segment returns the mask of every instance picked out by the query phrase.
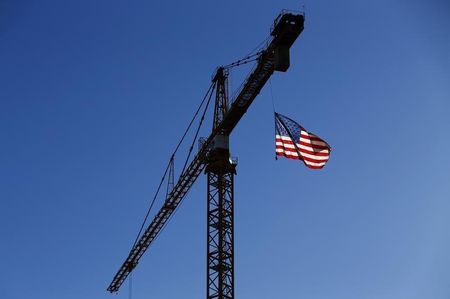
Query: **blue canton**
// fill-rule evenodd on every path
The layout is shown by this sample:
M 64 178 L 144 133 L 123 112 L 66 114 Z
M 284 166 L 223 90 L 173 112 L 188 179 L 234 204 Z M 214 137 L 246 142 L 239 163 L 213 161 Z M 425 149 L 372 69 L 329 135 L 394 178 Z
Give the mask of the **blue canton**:
M 299 142 L 300 140 L 301 131 L 302 127 L 297 123 L 291 119 L 280 114 L 276 113 L 276 129 L 279 135 L 288 137 L 292 136 L 295 142 Z M 285 126 L 288 130 L 287 132 L 285 128 Z

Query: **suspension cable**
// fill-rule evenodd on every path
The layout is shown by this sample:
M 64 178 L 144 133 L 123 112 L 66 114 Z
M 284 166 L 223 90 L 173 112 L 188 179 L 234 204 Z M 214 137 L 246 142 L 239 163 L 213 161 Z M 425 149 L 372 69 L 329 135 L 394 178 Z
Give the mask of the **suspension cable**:
M 226 69 L 230 69 L 234 67 L 246 64 L 257 60 L 259 55 L 263 52 L 262 51 L 258 51 L 257 53 L 249 55 L 245 57 L 227 65 L 222 68 Z
M 186 168 L 201 127 L 205 118 L 205 115 L 209 106 L 215 86 L 215 82 L 212 82 L 201 102 L 188 125 L 170 158 L 166 168 L 152 200 L 143 221 L 132 247 L 131 250 L 135 247 L 139 239 L 147 221 L 151 211 L 159 194 L 162 185 L 166 178 L 167 174 L 177 152 L 184 140 L 191 127 L 198 115 L 206 100 L 208 99 L 207 103 L 205 107 L 194 137 L 189 150 L 188 155 L 186 159 L 182 170 L 180 176 L 183 174 Z M 252 62 L 257 60 L 262 53 L 261 46 L 268 41 L 268 37 L 257 46 L 245 57 L 227 65 L 222 68 L 229 69 Z M 259 49 L 260 51 L 254 52 Z
M 131 248 L 132 251 L 138 241 L 146 222 L 155 202 L 160 191 L 162 185 L 166 177 L 168 171 L 170 167 L 170 162 L 169 162 L 163 175 L 158 186 L 153 198 L 147 211 L 145 216 L 138 233 L 134 242 Z
M 261 46 L 268 41 L 269 38 L 266 38 L 245 57 L 227 65 L 222 68 L 230 70 L 230 69 L 241 65 L 256 61 L 263 52 Z M 186 167 L 190 157 L 194 144 L 194 143 L 197 138 L 199 131 L 204 119 L 205 114 L 210 103 L 211 97 L 212 99 L 212 94 L 214 90 L 212 90 L 205 108 L 202 115 L 201 120 L 198 127 L 192 144 L 191 145 L 188 156 L 185 162 L 182 170 L 180 176 L 184 173 Z M 173 212 L 171 216 L 164 225 L 161 229 L 159 234 L 154 238 L 158 238 L 170 222 L 182 204 L 183 200 L 176 208 Z M 257 49 L 261 49 L 258 52 L 254 53 Z M 272 102 L 273 100 L 273 94 L 272 96 Z
M 214 88 L 215 84 L 213 81 L 210 86 L 197 110 L 194 115 L 190 122 L 181 139 L 175 149 L 172 155 L 173 156 L 174 156 L 182 143 L 188 132 L 198 114 L 205 101 L 208 96 L 209 92 L 210 94 Z
M 212 89 L 208 99 L 207 103 L 205 107 L 201 118 L 194 137 L 190 147 L 188 155 L 186 159 L 182 170 L 180 174 L 180 176 L 183 175 L 184 172 L 186 168 L 187 164 L 189 160 L 194 146 L 198 136 L 200 130 L 202 125 L 205 118 L 205 115 L 210 104 L 214 89 Z M 213 85 L 215 86 L 216 84 L 214 81 Z
M 182 170 L 180 174 L 180 178 L 182 176 L 187 166 L 191 154 L 199 133 L 200 129 L 205 118 L 206 113 L 212 97 L 214 90 L 216 86 L 215 82 L 213 83 L 213 87 L 210 91 L 209 89 L 210 92 L 207 103 L 205 107 L 194 137 L 190 147 L 188 155 L 186 159 Z M 180 203 L 173 212 L 167 221 L 161 229 L 159 234 L 155 236 L 155 240 L 159 237 L 173 218 L 173 217 L 176 213 L 182 204 L 183 202 L 182 200 Z
M 151 211 L 159 194 L 160 190 L 169 170 L 171 163 L 173 163 L 174 158 L 178 150 L 185 138 L 192 125 L 197 117 L 199 112 L 207 99 L 208 99 L 208 106 L 210 100 L 213 89 L 214 89 L 215 83 L 213 82 L 208 89 L 200 104 L 182 136 L 170 158 L 166 168 L 158 186 L 153 198 L 147 211 L 138 233 L 131 249 L 132 250 L 137 243 L 146 224 Z M 204 118 L 204 111 L 202 118 Z M 198 135 L 198 128 L 197 133 Z M 183 170 L 184 173 L 184 167 Z M 186 162 L 185 165 L 186 167 Z
M 267 43 L 270 38 L 271 37 L 267 37 L 261 42 L 253 49 L 243 58 L 236 61 L 225 66 L 224 67 L 225 69 L 229 69 L 242 65 L 252 62 L 257 60 L 259 55 L 262 54 L 263 50 L 263 45 Z M 254 52 L 257 51 L 256 53 Z

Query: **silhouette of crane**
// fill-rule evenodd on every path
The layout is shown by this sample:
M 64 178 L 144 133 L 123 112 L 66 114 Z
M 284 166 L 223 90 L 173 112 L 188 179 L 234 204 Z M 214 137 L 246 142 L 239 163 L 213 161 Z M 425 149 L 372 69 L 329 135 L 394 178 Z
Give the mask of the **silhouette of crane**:
M 215 89 L 215 103 L 212 133 L 207 138 L 203 139 L 199 151 L 187 167 L 187 163 L 175 185 L 173 178 L 173 155 L 168 167 L 169 171 L 168 190 L 164 203 L 144 232 L 139 234 L 128 256 L 114 277 L 107 290 L 112 293 L 118 291 L 124 281 L 137 265 L 142 256 L 167 223 L 200 174 L 204 170 L 207 175 L 207 195 L 208 199 L 207 220 L 207 299 L 234 299 L 234 210 L 233 206 L 234 198 L 234 176 L 236 172 L 236 163 L 230 159 L 229 144 L 229 136 L 270 77 L 276 71 L 285 72 L 289 68 L 290 62 L 289 52 L 290 48 L 304 28 L 304 14 L 290 11 L 282 11 L 275 20 L 271 30 L 271 35 L 266 45 L 255 54 L 247 57 L 229 65 L 217 68 L 212 80 L 211 96 Z M 256 61 L 256 65 L 245 80 L 233 99 L 229 102 L 227 81 L 229 68 L 249 62 Z

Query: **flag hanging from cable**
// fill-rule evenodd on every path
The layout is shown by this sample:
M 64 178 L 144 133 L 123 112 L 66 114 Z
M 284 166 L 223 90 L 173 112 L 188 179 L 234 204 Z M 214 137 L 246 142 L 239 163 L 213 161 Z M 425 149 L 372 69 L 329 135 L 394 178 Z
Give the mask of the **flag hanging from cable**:
M 312 169 L 322 169 L 330 157 L 331 147 L 326 142 L 317 136 L 307 131 L 301 126 L 290 118 L 277 113 L 275 113 L 276 143 L 276 155 L 283 156 L 291 159 L 302 160 L 306 166 Z

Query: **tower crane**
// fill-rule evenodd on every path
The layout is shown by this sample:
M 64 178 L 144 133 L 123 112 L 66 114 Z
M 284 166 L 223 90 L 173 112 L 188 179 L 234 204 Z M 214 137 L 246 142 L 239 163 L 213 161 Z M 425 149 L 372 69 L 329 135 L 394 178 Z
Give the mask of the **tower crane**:
M 111 293 L 118 291 L 124 281 L 137 265 L 142 256 L 162 230 L 203 170 L 207 175 L 207 299 L 234 299 L 234 210 L 233 206 L 234 198 L 234 176 L 236 172 L 236 164 L 230 159 L 229 142 L 229 136 L 270 77 L 275 71 L 286 72 L 290 65 L 290 59 L 289 50 L 304 28 L 304 14 L 290 11 L 282 11 L 274 21 L 271 31 L 269 40 L 263 49 L 256 54 L 256 65 L 247 77 L 233 99 L 229 100 L 227 87 L 228 67 L 218 67 L 213 77 L 212 83 L 215 89 L 215 101 L 213 125 L 211 135 L 203 140 L 201 147 L 189 165 L 185 167 L 176 183 L 172 185 L 162 206 L 146 229 L 137 240 L 107 289 Z

